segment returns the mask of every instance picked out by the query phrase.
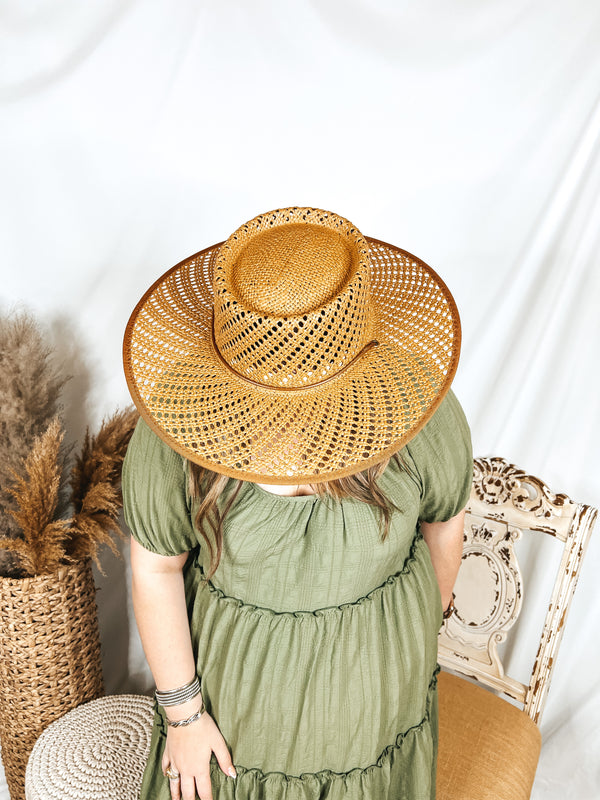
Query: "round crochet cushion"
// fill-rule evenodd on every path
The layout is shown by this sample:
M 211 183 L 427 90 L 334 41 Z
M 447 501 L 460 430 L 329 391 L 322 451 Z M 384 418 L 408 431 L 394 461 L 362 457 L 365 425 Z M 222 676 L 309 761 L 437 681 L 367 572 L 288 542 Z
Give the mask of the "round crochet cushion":
M 153 703 L 150 698 L 137 695 L 114 695 L 100 698 L 78 707 L 50 725 L 41 735 L 34 746 L 26 768 L 26 800 L 138 800 L 143 773 L 149 750 L 153 717 Z

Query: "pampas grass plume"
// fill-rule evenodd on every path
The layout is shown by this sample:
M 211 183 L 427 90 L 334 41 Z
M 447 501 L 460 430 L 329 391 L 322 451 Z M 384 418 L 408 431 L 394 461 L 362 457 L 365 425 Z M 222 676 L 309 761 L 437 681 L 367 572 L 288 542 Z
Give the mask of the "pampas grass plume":
M 0 319 L 0 536 L 19 536 L 19 526 L 10 511 L 16 509 L 15 501 L 9 488 L 13 482 L 15 472 L 21 474 L 23 463 L 28 457 L 36 439 L 45 431 L 57 413 L 60 393 L 68 378 L 58 374 L 51 361 L 51 349 L 45 343 L 43 333 L 31 315 L 25 312 L 16 312 Z
M 103 422 L 99 431 L 94 437 L 87 430 L 81 452 L 76 458 L 71 474 L 71 499 L 74 512 L 66 554 L 75 559 L 91 556 L 100 570 L 98 551 L 100 545 L 106 544 L 117 554 L 114 535 L 123 535 L 117 520 L 122 505 L 121 484 L 121 468 L 128 444 L 138 418 L 138 413 L 133 407 L 116 413 Z
M 22 539 L 6 538 L 0 539 L 0 547 L 13 552 L 19 557 L 22 567 L 30 575 L 45 574 L 55 571 L 64 558 L 68 521 L 54 518 L 57 507 L 61 482 L 61 463 L 60 454 L 64 433 L 57 417 L 42 435 L 35 439 L 31 451 L 24 464 L 24 476 L 13 472 L 14 484 L 8 491 L 17 506 L 9 512 L 22 531 Z

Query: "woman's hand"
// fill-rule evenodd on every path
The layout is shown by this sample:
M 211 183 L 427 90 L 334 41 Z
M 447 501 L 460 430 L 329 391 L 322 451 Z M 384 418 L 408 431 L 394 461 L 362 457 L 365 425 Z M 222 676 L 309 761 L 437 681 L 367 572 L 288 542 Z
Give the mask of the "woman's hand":
M 201 800 L 212 800 L 212 790 L 210 778 L 210 766 L 211 754 L 214 753 L 222 772 L 234 779 L 236 775 L 227 745 L 216 724 L 208 713 L 204 712 L 199 719 L 189 725 L 175 728 L 169 725 L 166 744 L 162 760 L 162 770 L 166 777 L 166 770 L 170 766 L 172 771 L 179 773 L 179 779 L 169 779 L 172 800 L 195 800 L 196 792 Z M 185 718 L 178 713 L 177 718 Z

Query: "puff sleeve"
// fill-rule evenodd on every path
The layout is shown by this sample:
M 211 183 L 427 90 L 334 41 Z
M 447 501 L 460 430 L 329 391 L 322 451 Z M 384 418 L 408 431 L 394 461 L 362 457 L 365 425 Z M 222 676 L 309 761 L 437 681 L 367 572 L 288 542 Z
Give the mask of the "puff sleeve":
M 473 461 L 470 431 L 463 411 L 453 392 L 449 391 L 436 412 L 420 432 L 406 447 L 417 473 L 420 485 L 420 504 L 419 517 L 422 522 L 441 522 L 446 521 L 461 511 L 468 501 L 472 482 Z
M 123 466 L 122 485 L 125 520 L 134 538 L 146 549 L 158 554 L 169 556 L 178 555 L 197 547 L 199 543 L 193 525 L 190 502 L 187 490 L 187 475 L 184 459 L 170 448 L 140 418 L 130 441 Z

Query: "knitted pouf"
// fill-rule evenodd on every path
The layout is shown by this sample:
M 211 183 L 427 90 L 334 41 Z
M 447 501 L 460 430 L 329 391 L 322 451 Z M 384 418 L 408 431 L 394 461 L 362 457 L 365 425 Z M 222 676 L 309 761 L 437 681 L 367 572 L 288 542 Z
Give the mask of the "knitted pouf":
M 143 773 L 149 749 L 153 717 L 153 703 L 150 698 L 137 695 L 118 695 L 104 697 L 81 705 L 50 725 L 42 734 L 34 746 L 26 768 L 25 785 L 25 800 L 124 800 L 138 800 Z

